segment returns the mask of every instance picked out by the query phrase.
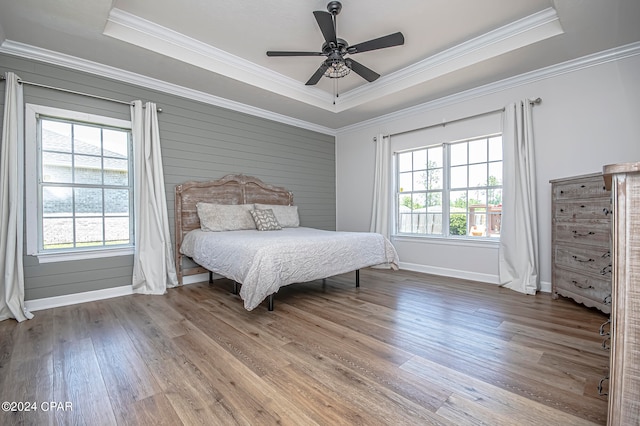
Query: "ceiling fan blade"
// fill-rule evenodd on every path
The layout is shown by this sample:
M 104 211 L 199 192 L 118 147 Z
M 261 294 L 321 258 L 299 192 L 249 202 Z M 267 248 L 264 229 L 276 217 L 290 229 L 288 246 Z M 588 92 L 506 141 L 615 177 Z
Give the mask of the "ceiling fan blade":
M 396 46 L 404 44 L 404 35 L 400 32 L 392 34 L 364 42 L 348 47 L 347 52 L 351 54 L 359 53 L 378 49 Z
M 328 67 L 324 62 L 316 71 L 312 76 L 305 84 L 306 85 L 314 85 L 318 83 L 321 78 L 324 74 Z
M 313 13 L 319 26 L 322 33 L 326 41 L 329 45 L 333 44 L 333 46 L 337 46 L 337 40 L 335 28 L 332 15 L 330 13 L 322 11 L 314 11 Z
M 267 51 L 266 54 L 271 57 L 290 56 L 323 56 L 323 52 L 312 52 L 290 51 Z
M 381 76 L 375 72 L 367 67 L 352 59 L 347 59 L 345 62 L 351 69 L 362 77 L 369 82 L 373 82 Z

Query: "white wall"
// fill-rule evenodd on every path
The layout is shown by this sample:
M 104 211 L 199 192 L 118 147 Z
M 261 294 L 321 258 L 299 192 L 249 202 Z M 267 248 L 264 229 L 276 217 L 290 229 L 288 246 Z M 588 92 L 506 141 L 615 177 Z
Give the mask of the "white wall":
M 551 271 L 551 222 L 550 179 L 602 171 L 603 164 L 640 161 L 640 51 L 631 56 L 613 61 L 588 62 L 590 66 L 561 74 L 537 73 L 545 78 L 538 79 L 528 78 L 529 82 L 476 97 L 458 96 L 467 100 L 456 102 L 436 101 L 407 111 L 407 115 L 395 114 L 339 131 L 336 140 L 337 230 L 369 231 L 373 185 L 374 144 L 371 139 L 379 133 L 393 134 L 501 108 L 509 103 L 523 99 L 541 97 L 544 102 L 534 107 L 533 117 L 537 171 L 537 186 L 542 290 L 550 291 Z M 428 241 L 403 238 L 393 238 L 403 268 L 497 283 L 498 265 L 498 250 L 496 244 L 482 244 Z M 470 93 L 485 92 L 479 89 Z

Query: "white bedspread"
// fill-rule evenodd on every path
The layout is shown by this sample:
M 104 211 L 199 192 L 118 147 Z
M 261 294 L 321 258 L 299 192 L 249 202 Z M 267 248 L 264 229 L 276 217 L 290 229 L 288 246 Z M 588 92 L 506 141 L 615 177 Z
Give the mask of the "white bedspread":
M 244 230 L 220 232 L 206 232 L 198 229 L 190 232 L 184 237 L 181 248 L 181 253 L 190 257 L 196 262 L 209 270 L 242 284 L 240 295 L 247 310 L 251 310 L 258 306 L 267 296 L 278 291 L 279 287 L 298 282 L 306 282 L 352 271 L 369 266 L 384 264 L 388 264 L 394 269 L 398 269 L 398 256 L 390 241 L 381 235 L 375 233 L 327 231 L 302 227 L 270 231 Z

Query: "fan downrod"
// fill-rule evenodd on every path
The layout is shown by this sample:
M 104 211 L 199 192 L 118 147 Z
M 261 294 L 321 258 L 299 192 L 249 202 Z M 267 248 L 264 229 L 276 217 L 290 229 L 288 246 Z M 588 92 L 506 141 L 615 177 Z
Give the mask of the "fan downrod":
M 332 1 L 328 3 L 327 8 L 328 12 L 332 15 L 335 16 L 339 14 L 342 8 L 342 4 L 338 1 Z

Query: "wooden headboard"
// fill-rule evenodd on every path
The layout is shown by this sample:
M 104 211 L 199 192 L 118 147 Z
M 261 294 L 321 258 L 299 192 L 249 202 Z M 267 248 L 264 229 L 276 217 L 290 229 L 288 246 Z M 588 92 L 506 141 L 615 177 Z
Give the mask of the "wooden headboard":
M 191 275 L 208 272 L 205 268 L 197 266 L 193 268 L 183 269 L 183 256 L 180 252 L 182 241 L 185 234 L 194 229 L 200 228 L 200 222 L 197 214 L 196 203 L 201 202 L 220 204 L 251 204 L 256 203 L 282 205 L 293 205 L 293 194 L 285 188 L 267 184 L 255 177 L 239 174 L 229 174 L 220 179 L 212 181 L 189 181 L 175 187 L 175 248 L 176 270 L 179 283 L 182 284 L 183 276 Z

